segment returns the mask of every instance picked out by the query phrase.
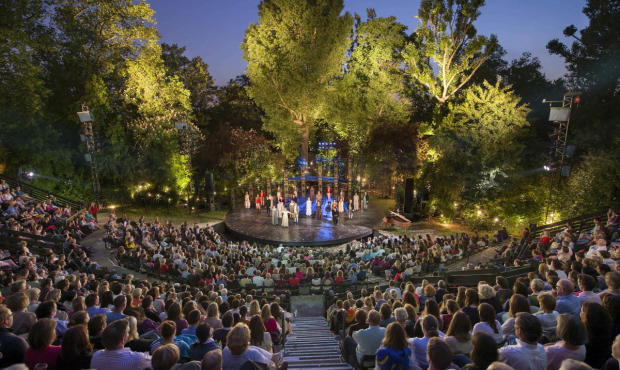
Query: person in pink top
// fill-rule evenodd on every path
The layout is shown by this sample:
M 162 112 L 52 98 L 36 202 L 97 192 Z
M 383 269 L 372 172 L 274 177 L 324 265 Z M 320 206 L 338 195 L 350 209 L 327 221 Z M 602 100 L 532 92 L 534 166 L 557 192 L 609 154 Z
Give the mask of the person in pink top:
M 51 345 L 56 338 L 56 321 L 48 319 L 41 319 L 34 324 L 28 335 L 28 341 L 30 346 L 26 351 L 24 357 L 24 362 L 30 370 L 34 369 L 36 365 L 42 363 L 47 364 L 47 370 L 56 370 L 56 360 L 61 351 L 61 346 L 53 346 Z
M 557 327 L 556 336 L 562 340 L 554 344 L 544 346 L 547 357 L 547 370 L 559 370 L 564 359 L 573 359 L 579 361 L 584 361 L 586 353 L 585 342 L 588 336 L 586 328 L 579 318 L 565 313 L 557 317 Z

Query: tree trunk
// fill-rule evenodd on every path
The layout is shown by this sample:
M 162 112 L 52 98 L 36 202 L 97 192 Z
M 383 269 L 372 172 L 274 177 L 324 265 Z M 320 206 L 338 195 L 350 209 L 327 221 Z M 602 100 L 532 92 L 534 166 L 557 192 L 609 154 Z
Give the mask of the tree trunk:
M 309 141 L 310 129 L 309 124 L 308 126 L 306 122 L 304 122 L 305 124 L 303 128 L 302 145 L 302 151 L 301 155 L 302 155 L 306 163 L 306 166 L 304 166 L 303 170 L 305 170 L 305 168 L 309 163 Z

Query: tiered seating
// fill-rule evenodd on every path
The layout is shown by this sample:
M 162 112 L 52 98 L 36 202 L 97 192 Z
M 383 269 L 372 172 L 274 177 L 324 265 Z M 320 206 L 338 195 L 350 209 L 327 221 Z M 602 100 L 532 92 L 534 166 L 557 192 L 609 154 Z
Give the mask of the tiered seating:
M 289 364 L 288 369 L 322 369 L 326 370 L 353 369 L 348 364 L 340 363 L 340 355 L 339 342 L 335 339 L 323 317 L 298 317 L 292 325 L 294 333 L 287 336 L 287 340 L 284 351 L 284 360 L 288 361 Z

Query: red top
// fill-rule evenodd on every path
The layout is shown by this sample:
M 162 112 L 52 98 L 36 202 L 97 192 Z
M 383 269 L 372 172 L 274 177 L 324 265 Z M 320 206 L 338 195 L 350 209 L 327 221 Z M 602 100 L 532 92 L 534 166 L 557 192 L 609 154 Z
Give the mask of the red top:
M 336 276 L 335 279 L 335 283 L 338 284 L 344 280 L 345 279 L 342 275 L 342 277 L 340 276 Z
M 90 206 L 89 208 L 89 212 L 94 215 L 98 214 L 99 209 L 98 208 L 97 206 Z
M 30 369 L 34 369 L 36 365 L 40 363 L 44 363 L 48 365 L 47 370 L 56 370 L 56 361 L 58 356 L 61 351 L 61 346 L 49 346 L 44 349 L 35 350 L 31 348 L 27 349 L 24 356 L 24 362 L 28 367 Z
M 297 278 L 289 278 L 289 284 L 292 285 L 299 285 L 299 279 Z
M 265 329 L 270 333 L 274 333 L 278 330 L 277 323 L 275 318 L 271 317 L 264 323 Z
M 255 203 L 261 203 L 261 199 L 262 198 L 258 197 L 255 199 Z
M 165 264 L 164 264 L 160 266 L 160 272 L 164 273 L 168 270 L 168 266 Z

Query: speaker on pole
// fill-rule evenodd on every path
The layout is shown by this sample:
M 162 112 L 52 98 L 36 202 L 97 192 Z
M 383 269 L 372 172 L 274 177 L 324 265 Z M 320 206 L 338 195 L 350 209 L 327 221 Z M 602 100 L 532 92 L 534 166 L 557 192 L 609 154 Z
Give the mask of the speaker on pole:
M 414 186 L 414 179 L 412 178 L 408 178 L 405 180 L 405 184 L 404 207 L 404 213 L 412 213 L 413 211 L 414 199 L 414 192 L 413 194 Z

